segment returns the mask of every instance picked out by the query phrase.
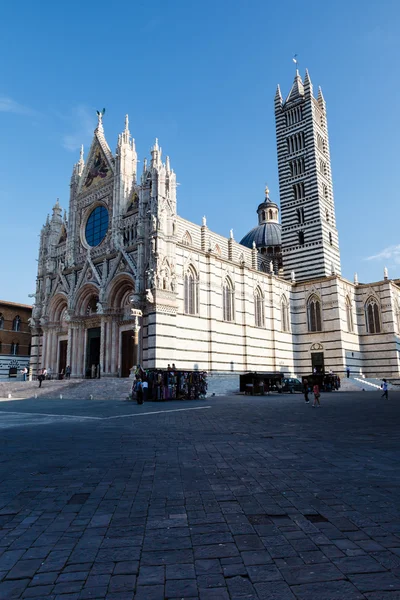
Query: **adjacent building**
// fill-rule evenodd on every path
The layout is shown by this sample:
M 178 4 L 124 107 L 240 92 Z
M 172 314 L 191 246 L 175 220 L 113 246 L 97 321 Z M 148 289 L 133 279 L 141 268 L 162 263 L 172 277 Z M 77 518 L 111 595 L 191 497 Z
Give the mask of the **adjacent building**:
M 400 282 L 385 275 L 381 282 L 368 283 L 350 282 L 341 276 L 339 241 L 336 226 L 326 108 L 321 89 L 316 98 L 308 72 L 303 82 L 298 71 L 286 100 L 277 89 L 275 101 L 281 221 L 278 206 L 267 189 L 256 204 L 258 224 L 238 242 L 231 231 L 227 238 L 208 229 L 205 216 L 199 225 L 188 221 L 177 214 L 175 173 L 156 139 L 149 162 L 145 158 L 141 174 L 137 174 L 137 155 L 127 117 L 113 154 L 106 140 L 101 112 L 86 161 L 82 152 L 72 171 L 68 214 L 56 203 L 41 232 L 36 297 L 32 321 L 32 362 L 36 370 L 44 366 L 58 373 L 70 364 L 73 376 L 81 377 L 95 365 L 103 376 L 128 376 L 133 360 L 133 330 L 139 331 L 139 361 L 145 368 L 164 367 L 170 362 L 187 369 L 202 369 L 215 373 L 236 374 L 247 370 L 278 371 L 300 375 L 323 369 L 343 373 L 346 367 L 369 376 L 399 377 Z M 143 313 L 139 321 L 131 313 L 132 306 Z
M 0 378 L 16 376 L 23 367 L 29 368 L 31 349 L 31 334 L 29 321 L 32 314 L 32 307 L 27 305 L 0 300 Z

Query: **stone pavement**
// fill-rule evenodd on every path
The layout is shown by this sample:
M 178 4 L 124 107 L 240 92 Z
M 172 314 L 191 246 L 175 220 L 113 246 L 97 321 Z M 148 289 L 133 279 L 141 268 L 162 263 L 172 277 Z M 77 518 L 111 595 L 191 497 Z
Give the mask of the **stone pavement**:
M 156 403 L 139 406 L 132 403 L 110 400 L 106 401 L 34 399 L 0 403 L 0 599 L 106 600 L 251 600 L 400 600 L 400 393 L 392 393 L 384 404 L 378 393 L 323 394 L 321 409 L 304 403 L 301 395 L 211 398 L 205 401 Z

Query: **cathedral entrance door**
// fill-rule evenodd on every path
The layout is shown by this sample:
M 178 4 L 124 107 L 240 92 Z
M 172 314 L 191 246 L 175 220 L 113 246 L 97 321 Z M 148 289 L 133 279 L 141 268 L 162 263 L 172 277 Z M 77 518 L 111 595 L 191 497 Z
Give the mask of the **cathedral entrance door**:
M 91 328 L 87 330 L 87 343 L 86 364 L 86 368 L 87 374 L 91 373 L 92 367 L 93 365 L 98 366 L 100 361 L 100 349 L 101 331 L 100 326 L 96 328 Z
M 131 331 L 123 331 L 121 334 L 121 377 L 129 377 L 131 369 L 133 365 L 134 355 L 134 349 L 133 330 Z
M 324 353 L 322 352 L 314 352 L 311 354 L 312 364 L 312 372 L 322 373 L 324 372 Z
M 67 351 L 68 341 L 66 340 L 61 340 L 59 343 L 59 353 L 58 370 L 58 374 L 64 373 L 63 374 L 65 375 L 66 364 L 67 358 Z

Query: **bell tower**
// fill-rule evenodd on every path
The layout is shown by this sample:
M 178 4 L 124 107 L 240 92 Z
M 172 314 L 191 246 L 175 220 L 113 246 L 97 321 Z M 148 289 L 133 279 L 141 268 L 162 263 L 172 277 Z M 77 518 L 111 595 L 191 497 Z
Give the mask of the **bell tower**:
M 297 281 L 317 278 L 341 273 L 339 245 L 336 223 L 331 171 L 328 131 L 325 101 L 320 88 L 317 98 L 314 97 L 312 84 L 307 70 L 303 82 L 297 69 L 294 81 L 286 100 L 283 100 L 279 85 L 275 97 L 275 112 L 282 229 L 282 248 L 284 277 L 289 280 L 293 271 Z

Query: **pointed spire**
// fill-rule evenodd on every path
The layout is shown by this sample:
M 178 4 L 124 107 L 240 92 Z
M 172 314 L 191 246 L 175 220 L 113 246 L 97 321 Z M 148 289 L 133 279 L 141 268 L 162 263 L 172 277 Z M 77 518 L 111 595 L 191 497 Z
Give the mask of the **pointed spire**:
M 64 213 L 63 218 L 64 222 L 67 222 L 67 213 L 66 209 L 64 209 Z
M 296 73 L 292 87 L 286 99 L 286 102 L 292 101 L 304 96 L 304 88 L 302 80 L 300 75 L 298 69 L 296 69 Z
M 79 161 L 80 163 L 84 162 L 84 147 L 82 143 L 80 150 L 80 157 Z
M 143 165 L 143 173 L 146 173 L 147 171 L 147 158 L 144 158 Z
M 125 132 L 128 132 L 129 134 L 129 118 L 127 113 L 125 116 Z
M 153 152 L 158 152 L 159 150 L 158 138 L 155 138 L 155 143 L 152 149 Z
M 306 69 L 304 83 L 304 89 L 305 95 L 310 96 L 314 95 L 313 94 L 313 87 L 310 76 L 308 70 L 309 69 Z
M 387 280 L 389 276 L 388 274 L 388 270 L 387 267 L 384 267 L 384 279 Z
M 50 216 L 48 213 L 47 216 L 45 226 L 49 226 L 50 222 Z
M 166 162 L 165 164 L 166 168 L 166 172 L 169 173 L 171 169 L 170 168 L 170 160 L 169 156 L 166 156 Z
M 322 91 L 321 87 L 319 87 L 318 90 L 318 95 L 317 99 L 318 103 L 322 109 L 325 109 L 326 104 L 325 101 Z
M 278 83 L 275 97 L 275 105 L 277 106 L 281 106 L 283 101 L 281 92 L 280 87 L 280 86 Z
M 354 285 L 358 285 L 359 281 L 358 280 L 358 276 L 357 272 L 355 273 L 354 274 Z

